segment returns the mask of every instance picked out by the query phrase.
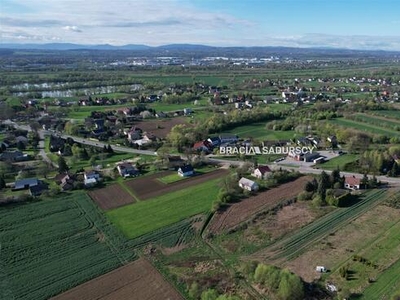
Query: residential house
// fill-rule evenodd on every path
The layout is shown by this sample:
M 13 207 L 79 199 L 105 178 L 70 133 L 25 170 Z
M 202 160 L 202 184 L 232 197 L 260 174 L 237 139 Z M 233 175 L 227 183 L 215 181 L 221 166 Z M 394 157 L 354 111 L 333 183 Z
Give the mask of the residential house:
M 141 139 L 142 135 L 142 130 L 139 128 L 134 127 L 127 132 L 126 132 L 128 140 L 131 141 L 133 141 Z
M 193 147 L 193 150 L 199 152 L 207 152 L 205 153 L 211 152 L 212 146 L 208 141 L 202 141 L 195 143 Z
M 212 147 L 216 147 L 220 145 L 221 143 L 221 141 L 219 137 L 210 137 L 206 140 L 210 143 L 211 143 Z
M 96 171 L 92 170 L 84 173 L 84 185 L 87 187 L 91 187 L 97 185 L 98 182 L 101 181 L 101 177 L 99 173 Z
M 258 184 L 255 182 L 249 179 L 242 177 L 239 181 L 238 183 L 240 188 L 250 191 L 257 191 L 259 188 Z
M 30 156 L 27 154 L 25 154 L 20 151 L 16 150 L 17 151 L 5 151 L 0 154 L 0 161 L 5 161 L 14 162 L 25 161 L 30 159 Z
M 184 166 L 185 165 L 185 161 L 179 156 L 168 156 L 167 159 L 167 165 L 168 169 L 176 170 L 180 167 Z
M 183 111 L 184 115 L 189 115 L 193 113 L 193 110 L 190 108 L 184 108 Z
M 127 163 L 125 162 L 117 165 L 117 169 L 120 175 L 120 176 L 125 177 L 136 176 L 140 175 L 140 173 L 138 169 L 130 163 Z
M 194 174 L 194 170 L 192 166 L 190 164 L 188 165 L 183 166 L 178 169 L 178 175 L 184 177 L 192 176 Z
M 358 190 L 362 188 L 361 185 L 361 179 L 354 176 L 350 177 L 345 177 L 345 188 L 353 190 Z
M 29 192 L 31 196 L 35 197 L 39 196 L 46 190 L 48 190 L 48 185 L 43 183 L 41 184 L 29 187 Z
M 338 142 L 337 141 L 337 137 L 334 135 L 330 135 L 332 136 L 327 137 L 327 141 L 330 142 L 333 148 L 337 147 Z
M 263 147 L 280 147 L 290 145 L 290 140 L 271 140 L 269 141 L 263 141 L 262 144 Z
M 167 116 L 167 114 L 161 111 L 159 112 L 158 112 L 155 114 L 156 118 L 166 118 Z
M 238 137 L 237 135 L 229 134 L 222 134 L 218 137 L 220 138 L 220 142 L 221 144 L 224 143 L 234 143 L 238 141 Z
M 252 176 L 253 176 L 259 179 L 265 179 L 269 177 L 272 173 L 271 169 L 267 166 L 257 166 L 259 167 L 255 168 L 252 174 Z
M 309 139 L 305 137 L 300 137 L 302 138 L 298 138 L 296 141 L 297 144 L 301 146 L 312 146 L 313 144 L 313 142 Z
M 25 146 L 28 145 L 29 141 L 27 137 L 20 135 L 21 136 L 17 136 L 15 139 L 15 142 L 18 143 L 22 142 Z
M 42 184 L 44 183 L 40 180 L 36 178 L 28 178 L 24 179 L 18 180 L 15 181 L 13 190 L 20 190 L 29 189 L 30 187 L 37 186 Z

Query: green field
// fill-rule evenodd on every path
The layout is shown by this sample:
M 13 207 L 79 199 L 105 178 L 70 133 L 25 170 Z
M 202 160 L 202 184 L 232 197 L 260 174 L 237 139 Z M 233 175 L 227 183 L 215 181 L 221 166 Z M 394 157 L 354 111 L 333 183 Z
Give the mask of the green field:
M 183 180 L 189 178 L 187 177 L 183 177 L 179 175 L 174 173 L 163 177 L 158 178 L 158 180 L 166 184 L 167 184 Z
M 370 300 L 381 299 L 395 299 L 390 297 L 397 291 L 397 295 L 400 288 L 400 258 L 391 266 L 386 270 L 378 277 L 377 281 L 368 286 L 364 291 L 362 296 L 360 299 Z
M 339 167 L 339 169 L 343 171 L 345 167 L 345 165 L 351 163 L 355 161 L 359 158 L 358 155 L 352 154 L 346 154 L 333 158 L 326 162 L 317 166 L 318 169 L 333 170 Z
M 127 248 L 125 238 L 107 222 L 106 218 L 102 215 L 86 194 L 80 192 L 57 199 L 0 208 L 0 243 L 1 247 L 0 266 L 0 299 L 20 299 L 35 300 L 46 299 L 90 279 L 112 270 L 134 258 L 133 251 Z
M 398 110 L 376 110 L 378 111 L 373 111 L 373 114 L 381 116 L 395 119 L 400 120 L 400 111 Z
M 360 114 L 355 114 L 355 120 L 375 126 L 383 127 L 398 130 L 395 128 L 400 128 L 400 120 L 392 119 L 390 119 L 386 117 L 378 117 L 370 115 L 364 114 L 358 113 Z
M 384 135 L 392 137 L 398 137 L 400 136 L 400 132 L 399 132 L 395 130 L 377 126 L 351 120 L 340 118 L 336 119 L 334 119 L 329 121 L 330 123 L 338 125 L 344 127 L 348 128 L 352 128 L 360 131 L 369 133 L 374 134 Z
M 275 131 L 266 129 L 266 123 L 253 123 L 255 124 L 241 126 L 233 128 L 223 132 L 226 133 L 230 133 L 235 134 L 239 136 L 239 138 L 252 138 L 257 139 L 261 141 L 266 140 L 276 140 L 293 139 L 296 134 L 294 131 Z
M 113 223 L 129 238 L 135 238 L 145 234 L 177 222 L 194 215 L 207 212 L 211 209 L 211 204 L 216 198 L 219 191 L 218 184 L 219 180 L 213 180 L 211 181 L 170 193 L 148 200 L 129 205 L 109 211 L 106 214 Z

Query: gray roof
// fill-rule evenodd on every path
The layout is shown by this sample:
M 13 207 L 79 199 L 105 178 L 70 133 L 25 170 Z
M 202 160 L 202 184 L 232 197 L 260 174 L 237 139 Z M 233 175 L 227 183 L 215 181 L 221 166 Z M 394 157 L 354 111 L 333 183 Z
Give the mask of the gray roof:
M 24 189 L 26 187 L 30 187 L 35 186 L 40 184 L 40 180 L 36 178 L 28 178 L 26 179 L 16 180 L 15 183 L 15 189 Z

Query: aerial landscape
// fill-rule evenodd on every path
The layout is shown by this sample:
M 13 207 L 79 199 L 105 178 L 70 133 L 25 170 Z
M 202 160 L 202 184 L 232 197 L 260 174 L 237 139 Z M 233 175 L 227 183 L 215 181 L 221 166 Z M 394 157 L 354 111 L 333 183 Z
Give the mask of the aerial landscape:
M 274 0 L 269 1 L 199 0 L 132 1 L 2 0 L 0 7 L 0 300 L 205 300 L 400 299 L 400 67 L 399 4 L 393 0 L 375 1 L 350 1 Z

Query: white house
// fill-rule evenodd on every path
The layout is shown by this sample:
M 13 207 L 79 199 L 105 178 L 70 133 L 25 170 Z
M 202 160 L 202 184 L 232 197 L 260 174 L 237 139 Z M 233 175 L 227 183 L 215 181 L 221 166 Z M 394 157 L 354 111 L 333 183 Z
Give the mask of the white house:
M 98 172 L 94 171 L 89 171 L 84 173 L 84 184 L 86 187 L 90 187 L 96 185 L 101 179 L 100 175 Z
M 239 186 L 244 189 L 250 191 L 257 191 L 259 188 L 258 184 L 255 182 L 249 179 L 242 177 L 239 181 Z
M 345 188 L 349 189 L 356 190 L 360 189 L 361 185 L 361 179 L 353 177 L 346 177 L 345 180 Z
M 268 177 L 271 173 L 271 169 L 267 166 L 259 166 L 253 171 L 252 176 L 253 176 L 259 179 L 264 179 L 268 178 Z
M 184 177 L 192 176 L 194 174 L 194 170 L 192 166 L 190 165 L 186 165 L 181 167 L 178 169 L 178 175 Z

